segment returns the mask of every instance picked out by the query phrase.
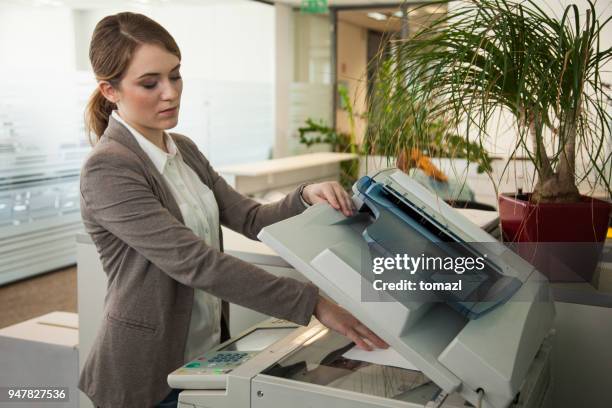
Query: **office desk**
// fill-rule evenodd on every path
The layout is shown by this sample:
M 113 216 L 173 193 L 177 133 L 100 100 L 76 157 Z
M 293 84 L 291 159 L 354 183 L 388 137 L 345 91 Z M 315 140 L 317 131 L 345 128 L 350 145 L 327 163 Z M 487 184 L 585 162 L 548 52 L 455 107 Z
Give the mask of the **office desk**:
M 303 182 L 315 182 L 333 180 L 340 180 L 340 162 L 357 159 L 359 155 L 347 153 L 319 152 L 251 163 L 247 163 L 220 167 L 216 169 L 232 187 L 243 194 L 250 195 L 262 195 L 270 191 L 276 191 L 287 193 Z

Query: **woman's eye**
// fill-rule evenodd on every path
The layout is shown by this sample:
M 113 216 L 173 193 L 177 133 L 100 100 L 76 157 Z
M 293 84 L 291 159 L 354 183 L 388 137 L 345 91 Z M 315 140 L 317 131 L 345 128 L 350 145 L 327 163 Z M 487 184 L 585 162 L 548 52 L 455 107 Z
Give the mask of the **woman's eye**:
M 183 76 L 178 75 L 178 76 L 171 77 L 169 78 L 173 81 L 177 81 L 183 78 L 181 77 Z
M 157 83 L 146 83 L 142 84 L 143 87 L 147 89 L 151 89 L 155 88 L 155 87 Z

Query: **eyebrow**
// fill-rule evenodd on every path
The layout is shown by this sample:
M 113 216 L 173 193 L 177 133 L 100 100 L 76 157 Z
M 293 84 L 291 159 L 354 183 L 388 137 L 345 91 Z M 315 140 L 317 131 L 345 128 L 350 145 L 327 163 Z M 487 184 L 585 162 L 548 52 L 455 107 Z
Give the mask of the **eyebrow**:
M 149 76 L 158 76 L 161 74 L 159 73 L 151 72 L 153 73 L 146 73 L 137 78 L 138 79 L 140 79 Z M 173 68 L 170 72 L 174 71 L 180 68 L 181 64 L 179 63 L 178 65 Z

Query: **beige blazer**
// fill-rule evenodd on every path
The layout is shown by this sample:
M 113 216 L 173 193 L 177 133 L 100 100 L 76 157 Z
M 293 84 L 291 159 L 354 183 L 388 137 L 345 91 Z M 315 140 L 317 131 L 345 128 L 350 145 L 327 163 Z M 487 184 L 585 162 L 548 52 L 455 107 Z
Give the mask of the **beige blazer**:
M 79 387 L 99 407 L 107 408 L 128 407 L 150 407 L 161 401 L 170 391 L 166 376 L 183 364 L 183 356 L 192 308 L 194 288 L 200 288 L 224 300 L 222 324 L 225 338 L 229 326 L 227 301 L 304 325 L 308 323 L 318 298 L 318 288 L 286 277 L 277 277 L 256 267 L 208 246 L 184 224 L 180 211 L 161 175 L 127 129 L 111 117 L 108 128 L 85 162 L 80 178 L 82 218 L 86 229 L 95 244 L 108 279 L 103 321 L 79 379 Z M 238 193 L 219 176 L 193 142 L 184 135 L 171 134 L 185 161 L 214 193 L 219 207 L 220 223 L 254 240 L 264 226 L 300 213 L 305 209 L 296 190 L 277 203 L 262 205 Z

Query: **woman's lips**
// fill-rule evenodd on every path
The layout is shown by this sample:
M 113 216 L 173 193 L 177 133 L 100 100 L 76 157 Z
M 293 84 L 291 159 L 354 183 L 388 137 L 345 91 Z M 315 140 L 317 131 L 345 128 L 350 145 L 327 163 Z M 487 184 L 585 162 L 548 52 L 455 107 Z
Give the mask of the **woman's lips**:
M 178 109 L 178 107 L 174 107 L 166 110 L 160 111 L 159 114 L 163 116 L 171 116 L 175 115 Z

